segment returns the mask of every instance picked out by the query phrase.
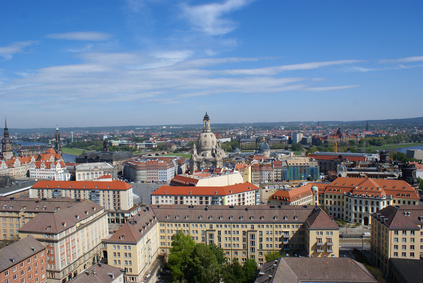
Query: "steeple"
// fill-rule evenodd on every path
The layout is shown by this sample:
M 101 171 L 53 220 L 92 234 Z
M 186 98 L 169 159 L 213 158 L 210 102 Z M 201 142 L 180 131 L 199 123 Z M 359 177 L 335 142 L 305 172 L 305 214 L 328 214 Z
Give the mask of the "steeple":
M 13 156 L 13 151 L 11 146 L 11 142 L 9 132 L 7 125 L 7 121 L 5 117 L 5 125 L 4 132 L 4 136 L 2 140 L 2 156 L 4 160 L 10 160 Z
M 57 153 L 61 153 L 61 142 L 60 133 L 58 125 L 56 126 L 55 139 L 55 150 Z
M 203 132 L 209 132 L 211 131 L 210 124 L 210 119 L 207 113 L 207 110 L 206 113 L 203 119 Z

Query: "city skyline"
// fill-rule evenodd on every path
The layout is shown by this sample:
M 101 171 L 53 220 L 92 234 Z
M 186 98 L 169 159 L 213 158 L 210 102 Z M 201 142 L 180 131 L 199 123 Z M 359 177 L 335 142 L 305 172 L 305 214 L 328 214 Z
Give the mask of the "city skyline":
M 423 61 L 421 31 L 423 20 L 420 15 L 423 5 L 420 1 L 291 1 L 229 0 L 199 1 L 130 0 L 126 1 L 7 1 L 0 12 L 0 101 L 3 107 L 0 115 L 6 116 L 9 128 L 72 127 L 144 125 L 200 124 L 205 111 L 209 112 L 212 123 L 379 120 L 421 117 Z

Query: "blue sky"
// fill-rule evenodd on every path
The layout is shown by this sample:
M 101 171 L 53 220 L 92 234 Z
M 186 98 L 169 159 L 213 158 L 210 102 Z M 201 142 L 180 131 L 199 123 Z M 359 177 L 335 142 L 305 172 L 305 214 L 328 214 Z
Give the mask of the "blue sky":
M 201 123 L 204 112 L 208 111 L 212 123 L 357 120 L 418 117 L 423 116 L 423 5 L 423 1 L 355 0 L 212 0 L 181 1 L 163 0 L 126 1 L 82 0 L 51 0 L 29 1 L 2 1 L 0 11 L 0 115 L 7 117 L 9 128 L 21 128 L 91 126 L 148 125 Z

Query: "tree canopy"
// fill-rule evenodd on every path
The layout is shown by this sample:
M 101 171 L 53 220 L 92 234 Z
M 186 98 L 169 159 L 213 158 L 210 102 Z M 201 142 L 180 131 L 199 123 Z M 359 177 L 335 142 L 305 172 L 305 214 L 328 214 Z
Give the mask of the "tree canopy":
M 227 283 L 252 283 L 255 279 L 257 268 L 257 264 L 254 259 L 247 259 L 243 266 L 239 263 L 237 259 L 234 259 L 232 264 L 228 264 L 223 250 L 214 244 L 195 243 L 189 234 L 185 234 L 181 231 L 177 231 L 173 239 L 172 246 L 168 260 L 168 265 L 171 271 L 174 282 L 199 282 L 210 283 L 223 281 Z

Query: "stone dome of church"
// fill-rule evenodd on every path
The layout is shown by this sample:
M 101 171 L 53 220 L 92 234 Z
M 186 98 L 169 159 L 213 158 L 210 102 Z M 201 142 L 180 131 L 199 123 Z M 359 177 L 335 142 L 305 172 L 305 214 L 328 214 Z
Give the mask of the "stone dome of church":
M 264 140 L 260 143 L 259 150 L 260 151 L 258 152 L 263 153 L 270 151 L 270 147 L 268 143 Z
M 211 131 L 210 124 L 210 119 L 206 111 L 206 113 L 203 119 L 203 129 L 198 138 L 196 143 L 193 148 L 193 153 L 190 160 L 192 172 L 201 168 L 218 168 L 223 166 L 223 162 L 222 160 L 226 155 L 224 151 L 220 146 L 220 145 L 217 141 L 215 134 Z
M 216 147 L 217 143 L 216 137 L 214 133 L 210 132 L 202 132 L 204 133 L 200 133 L 200 135 L 197 141 L 198 147 L 198 152 L 209 150 L 211 150 Z

